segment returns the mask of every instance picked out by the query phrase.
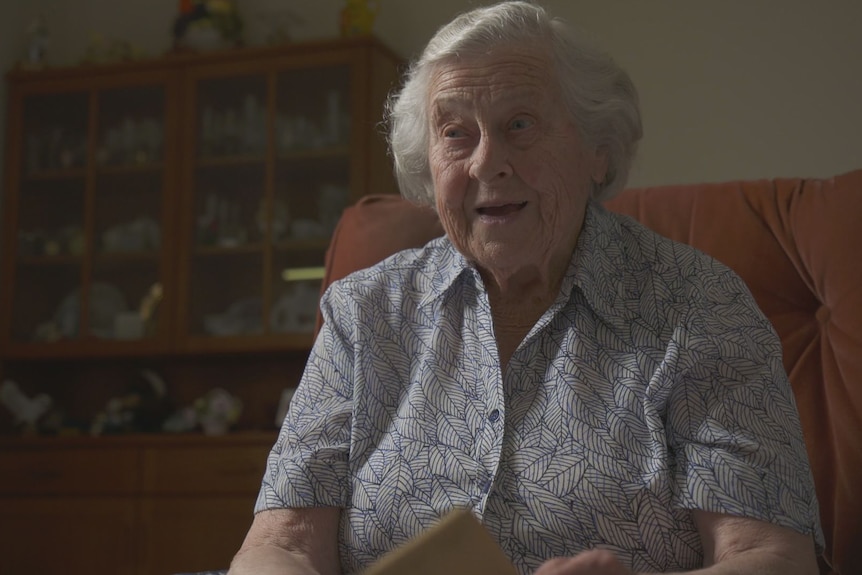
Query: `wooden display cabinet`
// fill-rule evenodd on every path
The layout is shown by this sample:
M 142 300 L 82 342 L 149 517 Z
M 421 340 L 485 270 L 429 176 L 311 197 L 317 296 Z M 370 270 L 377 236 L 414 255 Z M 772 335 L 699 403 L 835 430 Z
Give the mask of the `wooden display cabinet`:
M 46 392 L 83 433 L 81 437 L 10 438 L 17 428 L 5 408 L 0 412 L 0 491 L 0 572 L 163 573 L 225 567 L 247 528 L 268 451 L 276 436 L 275 414 L 283 389 L 297 385 L 311 342 L 325 252 L 341 210 L 364 194 L 397 191 L 380 125 L 385 99 L 396 83 L 400 60 L 372 37 L 173 56 L 144 62 L 9 73 L 0 295 L 0 379 L 14 379 L 28 396 Z M 221 387 L 243 400 L 243 412 L 232 433 L 211 439 L 198 433 L 87 437 L 88 422 L 139 379 L 144 368 L 163 375 L 175 407 L 188 406 L 212 388 Z

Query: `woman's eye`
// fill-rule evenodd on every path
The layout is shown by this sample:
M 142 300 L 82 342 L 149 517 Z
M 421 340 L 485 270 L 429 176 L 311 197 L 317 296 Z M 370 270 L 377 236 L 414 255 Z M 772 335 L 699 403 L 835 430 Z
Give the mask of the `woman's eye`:
M 510 124 L 510 130 L 522 130 L 528 128 L 532 126 L 532 121 L 526 118 L 515 118 Z
M 445 138 L 457 138 L 461 137 L 465 134 L 462 129 L 455 127 L 446 127 L 443 132 Z

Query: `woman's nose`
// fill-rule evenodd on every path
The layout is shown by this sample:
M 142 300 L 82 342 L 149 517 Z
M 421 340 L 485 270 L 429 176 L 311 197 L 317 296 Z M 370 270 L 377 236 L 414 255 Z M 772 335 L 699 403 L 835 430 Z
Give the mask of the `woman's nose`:
M 488 182 L 495 179 L 508 177 L 513 173 L 507 145 L 501 137 L 487 133 L 483 133 L 473 153 L 470 168 L 470 176 L 478 181 Z

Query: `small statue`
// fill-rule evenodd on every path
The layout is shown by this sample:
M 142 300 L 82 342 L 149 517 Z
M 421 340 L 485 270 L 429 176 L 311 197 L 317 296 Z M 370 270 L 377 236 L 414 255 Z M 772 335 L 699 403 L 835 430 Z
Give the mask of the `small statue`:
M 15 417 L 14 425 L 22 425 L 26 434 L 35 432 L 38 421 L 50 408 L 53 402 L 51 397 L 43 393 L 30 398 L 23 393 L 17 383 L 8 379 L 0 383 L 0 401 Z
M 140 304 L 139 315 L 141 320 L 146 327 L 146 334 L 151 336 L 155 333 L 157 326 L 157 313 L 164 296 L 164 291 L 161 283 L 157 282 L 151 286 L 147 293 L 142 300 Z
M 341 12 L 341 20 L 340 24 L 342 37 L 366 36 L 371 34 L 373 30 L 374 21 L 379 8 L 377 0 L 346 0 L 346 4 Z

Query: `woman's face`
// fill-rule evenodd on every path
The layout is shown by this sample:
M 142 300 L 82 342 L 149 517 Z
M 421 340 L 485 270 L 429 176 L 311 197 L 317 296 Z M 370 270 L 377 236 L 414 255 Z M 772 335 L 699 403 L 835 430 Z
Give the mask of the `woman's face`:
M 525 50 L 512 49 L 476 58 L 452 60 L 437 66 L 430 84 L 430 126 L 429 157 L 438 210 L 443 226 L 455 247 L 484 271 L 501 280 L 520 274 L 564 272 L 578 237 L 593 179 L 602 180 L 605 166 L 595 153 L 586 149 L 560 97 L 549 59 L 545 52 L 534 48 Z

